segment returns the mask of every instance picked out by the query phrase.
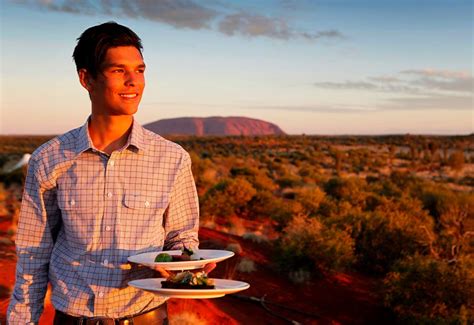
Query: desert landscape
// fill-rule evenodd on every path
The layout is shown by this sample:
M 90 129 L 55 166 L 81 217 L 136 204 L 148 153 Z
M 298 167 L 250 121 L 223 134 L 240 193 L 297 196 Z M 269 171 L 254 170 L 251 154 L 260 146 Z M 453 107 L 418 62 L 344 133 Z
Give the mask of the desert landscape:
M 466 324 L 474 322 L 474 261 L 474 136 L 421 136 L 413 135 L 379 136 L 307 136 L 273 135 L 268 136 L 176 136 L 171 138 L 190 152 L 201 206 L 200 247 L 226 249 L 235 252 L 236 256 L 219 264 L 212 277 L 236 279 L 250 283 L 250 289 L 224 298 L 195 300 L 173 299 L 169 300 L 170 324 L 340 324 L 395 323 Z M 44 136 L 0 136 L 0 165 L 2 170 L 0 188 L 0 266 L 0 319 L 4 319 L 14 281 L 16 256 L 14 245 L 25 167 L 6 173 L 16 162 L 52 137 Z M 41 324 L 50 324 L 54 312 L 47 297 Z

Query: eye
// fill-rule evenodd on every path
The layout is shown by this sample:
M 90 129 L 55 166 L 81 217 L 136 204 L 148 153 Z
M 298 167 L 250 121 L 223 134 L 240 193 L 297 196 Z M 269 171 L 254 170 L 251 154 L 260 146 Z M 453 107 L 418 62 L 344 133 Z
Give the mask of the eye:
M 138 69 L 137 72 L 143 74 L 145 71 L 145 69 Z
M 124 71 L 125 70 L 120 68 L 118 69 L 113 69 L 112 72 L 115 73 L 123 73 Z

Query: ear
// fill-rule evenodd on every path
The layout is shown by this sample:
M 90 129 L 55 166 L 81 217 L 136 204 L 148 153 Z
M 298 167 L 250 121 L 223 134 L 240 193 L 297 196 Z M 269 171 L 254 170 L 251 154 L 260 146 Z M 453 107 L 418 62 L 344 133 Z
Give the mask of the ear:
M 85 69 L 80 69 L 78 72 L 79 80 L 81 84 L 86 90 L 90 92 L 92 89 L 92 77 L 89 72 Z

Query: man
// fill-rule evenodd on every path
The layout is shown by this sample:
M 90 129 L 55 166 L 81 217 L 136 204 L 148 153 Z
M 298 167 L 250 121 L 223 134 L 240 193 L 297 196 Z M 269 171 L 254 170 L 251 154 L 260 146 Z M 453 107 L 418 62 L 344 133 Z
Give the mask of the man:
M 147 268 L 129 264 L 126 257 L 144 252 L 198 246 L 199 206 L 188 153 L 178 145 L 142 128 L 134 119 L 145 85 L 141 40 L 132 30 L 112 22 L 88 28 L 80 37 L 73 54 L 81 84 L 88 92 L 91 102 L 92 113 L 84 125 L 49 141 L 34 152 L 30 161 L 22 203 L 16 243 L 18 259 L 15 285 L 7 315 L 10 324 L 37 323 L 43 310 L 44 298 L 48 282 L 52 285 L 52 302 L 56 310 L 55 324 L 114 324 L 160 324 L 167 319 L 165 298 L 129 287 L 126 283 L 133 279 L 153 277 L 155 272 Z M 210 271 L 215 265 L 209 265 L 206 270 Z

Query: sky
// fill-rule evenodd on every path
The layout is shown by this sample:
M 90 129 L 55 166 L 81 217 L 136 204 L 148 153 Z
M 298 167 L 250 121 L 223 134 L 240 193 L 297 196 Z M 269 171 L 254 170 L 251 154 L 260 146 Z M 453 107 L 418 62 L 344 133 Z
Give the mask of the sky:
M 80 86 L 71 56 L 78 36 L 87 28 L 111 20 L 130 27 L 141 37 L 144 47 L 144 59 L 147 65 L 146 88 L 135 120 L 143 124 L 174 117 L 243 116 L 265 120 L 276 124 L 289 134 L 466 134 L 474 132 L 473 81 L 473 2 L 469 0 L 287 0 L 262 1 L 186 0 L 127 1 L 99 0 L 76 1 L 72 0 L 0 0 L 0 72 L 0 134 L 60 134 L 84 124 L 90 112 L 90 101 L 85 90 Z

